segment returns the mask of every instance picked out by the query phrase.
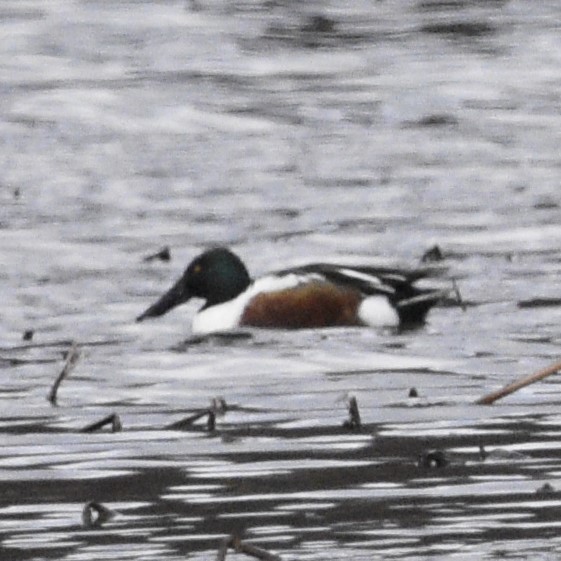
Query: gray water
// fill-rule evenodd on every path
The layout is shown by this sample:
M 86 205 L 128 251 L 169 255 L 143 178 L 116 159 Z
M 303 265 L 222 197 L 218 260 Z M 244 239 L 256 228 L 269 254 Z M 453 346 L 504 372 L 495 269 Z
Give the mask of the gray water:
M 0 328 L 0 556 L 3 560 L 214 559 L 221 539 L 235 530 L 248 541 L 292 560 L 355 559 L 558 559 L 561 465 L 559 377 L 553 376 L 487 407 L 473 403 L 484 394 L 559 359 L 561 254 L 561 136 L 561 9 L 557 2 L 486 1 L 203 1 L 4 0 L 0 5 L 0 246 L 2 305 Z M 424 327 L 401 333 L 340 329 L 293 332 L 255 330 L 247 338 L 186 343 L 196 301 L 154 321 L 136 324 L 133 319 L 179 276 L 187 262 L 205 247 L 226 244 L 242 255 L 253 275 L 318 259 L 412 266 L 436 243 L 446 256 L 444 286 L 455 278 L 467 307 L 435 307 Z M 221 397 L 229 406 L 210 433 L 202 420 L 182 430 L 168 427 Z M 58 407 L 46 400 L 72 340 L 83 353 L 74 371 L 58 390 Z M 118 513 L 98 529 L 82 526 L 82 508 L 95 500 Z M 120 416 L 123 432 L 80 433 L 80 429 L 112 413 Z M 431 449 L 444 449 L 451 463 L 441 468 L 419 468 L 418 455 Z M 356 396 L 362 417 L 362 430 L 344 429 L 347 398 Z M 171 262 L 142 260 L 165 245 L 171 247 Z M 24 331 L 34 330 L 32 341 L 21 341 Z M 491 454 L 482 460 L 479 445 Z M 420 397 L 407 397 L 414 386 Z

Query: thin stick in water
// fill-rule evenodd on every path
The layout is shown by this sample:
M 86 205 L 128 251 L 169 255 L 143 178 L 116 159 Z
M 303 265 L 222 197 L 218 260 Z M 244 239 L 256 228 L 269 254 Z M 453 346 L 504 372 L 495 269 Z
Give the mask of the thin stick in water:
M 526 386 L 543 379 L 561 370 L 561 360 L 528 376 L 514 382 L 498 390 L 484 396 L 475 402 L 478 404 L 482 404 L 486 405 L 491 404 L 500 399 Z
M 54 383 L 49 394 L 48 399 L 53 406 L 57 406 L 57 394 L 59 387 L 62 382 L 72 371 L 76 365 L 81 354 L 79 348 L 74 341 L 67 354 L 65 363 L 60 373 Z

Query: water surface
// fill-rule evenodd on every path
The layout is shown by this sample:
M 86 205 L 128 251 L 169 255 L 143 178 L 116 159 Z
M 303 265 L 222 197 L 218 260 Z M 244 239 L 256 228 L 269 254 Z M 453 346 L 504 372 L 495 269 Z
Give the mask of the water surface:
M 561 216 L 558 180 L 560 111 L 559 8 L 555 2 L 380 2 L 208 1 L 5 1 L 0 5 L 0 253 L 3 302 L 0 359 L 0 546 L 3 559 L 24 561 L 54 559 L 214 559 L 221 540 L 232 531 L 286 559 L 555 559 L 559 554 L 559 380 L 553 376 L 488 407 L 473 404 L 482 395 L 557 360 L 560 338 Z M 189 304 L 160 319 L 137 325 L 133 319 L 177 278 L 190 258 L 214 243 L 233 247 L 254 274 L 318 259 L 416 266 L 425 251 L 437 243 L 446 257 L 447 278 L 455 277 L 468 309 L 445 305 L 432 311 L 424 327 L 403 333 L 353 329 L 294 332 L 254 331 L 249 337 L 185 344 L 198 303 Z M 45 399 L 73 340 L 83 352 L 74 372 L 61 384 L 56 408 Z M 181 430 L 171 425 L 214 401 L 223 398 L 229 407 L 209 433 L 205 418 Z M 87 502 L 98 501 L 119 514 L 99 528 L 84 528 L 81 516 Z M 112 412 L 120 416 L 124 431 L 79 432 Z M 363 422 L 361 430 L 344 429 L 349 395 L 357 398 Z M 435 468 L 419 466 L 420 455 L 444 449 L 449 464 Z M 171 247 L 171 262 L 142 260 L 165 245 Z M 21 341 L 25 330 L 34 330 L 32 341 Z M 414 386 L 420 397 L 407 397 Z

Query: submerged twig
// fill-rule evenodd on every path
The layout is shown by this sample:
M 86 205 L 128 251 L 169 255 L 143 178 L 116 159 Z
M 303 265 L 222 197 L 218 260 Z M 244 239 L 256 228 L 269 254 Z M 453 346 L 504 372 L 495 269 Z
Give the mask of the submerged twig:
M 528 376 L 514 382 L 498 390 L 484 396 L 475 402 L 478 404 L 484 404 L 486 405 L 491 404 L 500 399 L 524 387 L 558 372 L 561 368 L 561 360 Z
M 122 429 L 122 424 L 120 418 L 117 414 L 114 413 L 104 418 L 89 425 L 80 430 L 80 432 L 85 433 L 91 433 L 101 429 L 106 425 L 111 424 L 112 432 L 120 432 Z
M 233 534 L 221 542 L 217 555 L 216 561 L 224 561 L 226 558 L 227 552 L 229 548 L 233 548 L 236 552 L 245 554 L 254 557 L 263 561 L 281 561 L 281 557 L 271 553 L 266 550 L 242 541 L 239 537 Z
M 79 348 L 74 341 L 67 354 L 65 363 L 60 373 L 54 383 L 49 394 L 48 399 L 51 404 L 55 406 L 57 405 L 57 395 L 58 389 L 63 380 L 70 374 L 75 367 L 81 354 Z

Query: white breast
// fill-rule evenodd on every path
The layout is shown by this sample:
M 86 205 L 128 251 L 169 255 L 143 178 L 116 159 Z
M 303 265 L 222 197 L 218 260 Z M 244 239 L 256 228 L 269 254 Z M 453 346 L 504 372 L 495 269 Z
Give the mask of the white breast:
M 228 331 L 234 329 L 238 326 L 245 304 L 241 304 L 241 295 L 237 298 L 227 302 L 204 309 L 195 315 L 192 324 L 192 333 L 204 335 L 217 332 Z
M 263 277 L 257 280 L 243 293 L 233 300 L 204 309 L 197 313 L 193 320 L 192 327 L 193 334 L 206 334 L 232 330 L 239 326 L 240 321 L 244 311 L 249 301 L 257 294 L 267 292 L 275 292 L 294 287 L 298 285 L 311 280 L 311 278 L 322 278 L 318 275 L 302 275 L 291 274 L 280 277 L 272 276 Z
M 399 324 L 399 317 L 397 312 L 391 304 L 387 297 L 383 296 L 372 296 L 364 299 L 361 303 L 358 309 L 358 315 L 361 321 L 370 326 L 375 327 L 397 327 Z

